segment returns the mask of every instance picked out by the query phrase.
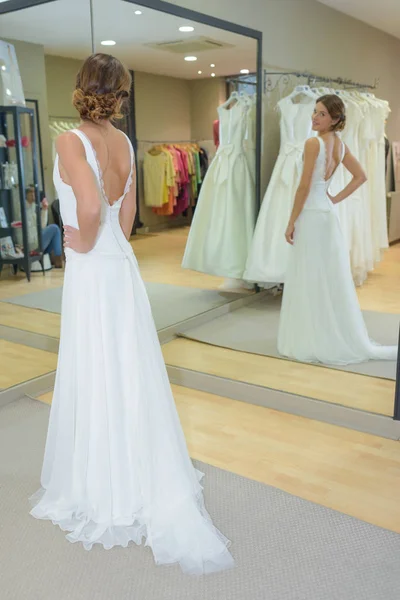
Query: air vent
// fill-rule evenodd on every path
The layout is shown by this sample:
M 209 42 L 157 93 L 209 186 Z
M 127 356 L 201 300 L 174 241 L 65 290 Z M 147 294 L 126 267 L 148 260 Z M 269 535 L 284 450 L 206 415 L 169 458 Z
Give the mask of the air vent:
M 146 45 L 154 49 L 162 50 L 179 54 L 188 54 L 212 50 L 212 51 L 235 47 L 233 45 L 221 42 L 205 37 L 200 37 L 193 39 L 177 40 L 175 41 L 147 44 Z

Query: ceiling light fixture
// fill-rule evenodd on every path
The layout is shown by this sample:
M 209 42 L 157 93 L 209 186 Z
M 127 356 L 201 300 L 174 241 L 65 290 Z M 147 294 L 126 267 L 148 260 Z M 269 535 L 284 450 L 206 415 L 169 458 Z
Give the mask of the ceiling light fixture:
M 116 45 L 116 42 L 112 40 L 103 40 L 105 41 L 101 41 L 101 45 L 106 46 L 112 46 Z
M 239 73 L 244 74 L 248 74 L 250 73 L 249 69 L 243 69 L 239 71 L 241 72 Z
M 194 31 L 194 27 L 192 26 L 181 26 L 180 28 L 179 26 L 179 31 L 182 32 L 192 32 Z
M 184 60 L 188 62 L 193 62 L 197 61 L 197 57 L 193 56 L 186 56 Z
M 211 68 L 215 68 L 216 65 L 215 64 L 211 64 L 210 66 Z
M 2 65 L 1 69 L 4 71 L 8 70 L 7 69 L 5 65 Z
M 199 69 L 198 74 L 201 75 L 202 73 L 201 69 L 200 71 Z
M 211 73 L 211 77 L 215 77 L 217 75 L 215 73 Z
M 135 13 L 135 15 L 142 15 L 142 11 L 140 10 L 136 10 Z

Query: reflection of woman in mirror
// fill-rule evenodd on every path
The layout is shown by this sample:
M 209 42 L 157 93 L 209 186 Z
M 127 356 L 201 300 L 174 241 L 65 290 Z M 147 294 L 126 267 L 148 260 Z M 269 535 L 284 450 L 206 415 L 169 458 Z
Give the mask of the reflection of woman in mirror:
M 62 245 L 61 232 L 59 228 L 56 224 L 47 225 L 48 221 L 48 202 L 42 193 L 41 204 L 41 216 L 42 238 L 43 250 L 44 254 L 50 254 L 52 264 L 57 268 L 62 268 Z M 26 192 L 26 213 L 28 232 L 28 236 L 30 249 L 38 249 L 38 238 L 36 214 L 35 191 L 34 187 L 29 187 Z
M 192 574 L 201 574 L 232 567 L 233 560 L 227 548 L 229 542 L 214 526 L 204 506 L 200 473 L 192 465 L 170 387 L 145 287 L 129 240 L 136 211 L 135 163 L 132 146 L 126 135 L 113 126 L 113 121 L 121 117 L 123 100 L 129 95 L 131 80 L 129 72 L 115 57 L 97 53 L 85 61 L 78 75 L 73 101 L 82 121 L 79 128 L 63 134 L 58 138 L 54 177 L 65 231 L 66 267 L 63 293 L 61 334 L 58 366 L 41 481 L 43 487 L 33 498 L 33 517 L 51 520 L 69 533 L 70 542 L 81 542 L 89 551 L 95 543 L 107 548 L 145 541 L 151 548 L 157 564 L 179 563 L 183 570 Z
M 372 359 L 395 360 L 397 353 L 396 346 L 379 346 L 370 340 L 363 318 L 352 277 L 349 254 L 336 210 L 336 205 L 346 199 L 366 181 L 366 176 L 361 166 L 337 134 L 344 128 L 346 120 L 345 107 L 340 97 L 326 94 L 317 101 L 313 116 L 313 130 L 319 134 L 305 142 L 303 174 L 296 195 L 293 209 L 286 232 L 286 239 L 292 248 L 284 290 L 278 340 L 278 351 L 284 356 L 302 361 L 341 365 L 362 362 Z M 329 184 L 341 163 L 354 176 L 349 184 L 333 198 L 329 192 Z

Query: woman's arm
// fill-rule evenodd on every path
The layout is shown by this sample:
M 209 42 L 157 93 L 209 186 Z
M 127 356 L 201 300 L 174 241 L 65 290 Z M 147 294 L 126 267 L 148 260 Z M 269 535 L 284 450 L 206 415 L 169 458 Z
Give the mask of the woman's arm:
M 133 165 L 132 177 L 132 181 L 131 186 L 123 201 L 121 206 L 119 218 L 121 227 L 125 236 L 128 241 L 131 235 L 137 208 L 136 187 L 136 173 L 135 162 Z
M 293 209 L 289 221 L 285 236 L 288 243 L 293 244 L 293 240 L 295 225 L 296 221 L 300 215 L 310 191 L 313 174 L 316 162 L 320 149 L 320 145 L 317 138 L 311 138 L 305 142 L 304 157 L 304 165 L 301 180 L 296 193 Z
M 101 208 L 101 200 L 97 180 L 91 167 L 87 161 L 84 147 L 81 141 L 75 134 L 68 132 L 57 137 L 56 147 L 59 158 L 60 173 L 64 181 L 72 187 L 77 201 L 77 214 L 79 230 L 65 226 L 65 245 L 80 253 L 88 253 L 94 246 L 100 224 Z
M 356 158 L 352 155 L 346 145 L 345 147 L 345 155 L 343 160 L 343 164 L 348 171 L 353 175 L 353 179 L 351 181 L 340 193 L 333 197 L 329 194 L 328 194 L 331 200 L 334 204 L 338 204 L 348 197 L 358 189 L 361 185 L 367 181 L 367 177 L 361 165 Z

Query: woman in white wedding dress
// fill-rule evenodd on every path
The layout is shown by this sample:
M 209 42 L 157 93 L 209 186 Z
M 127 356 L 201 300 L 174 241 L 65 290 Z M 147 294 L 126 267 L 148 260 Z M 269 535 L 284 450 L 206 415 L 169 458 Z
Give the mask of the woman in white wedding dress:
M 367 180 L 362 167 L 335 133 L 345 128 L 345 105 L 337 95 L 326 95 L 317 100 L 313 118 L 313 130 L 318 132 L 318 137 L 311 138 L 305 143 L 303 172 L 296 195 L 293 209 L 285 235 L 287 241 L 291 246 L 291 254 L 285 281 L 278 337 L 278 350 L 283 356 L 305 362 L 317 362 L 325 364 L 343 365 L 371 360 L 395 360 L 397 356 L 397 346 L 379 346 L 369 339 L 353 282 L 348 251 L 337 214 L 337 205 L 359 188 Z M 352 174 L 352 179 L 344 189 L 333 197 L 329 194 L 329 185 L 340 163 Z
M 230 542 L 214 526 L 204 506 L 200 472 L 194 469 L 190 459 L 171 391 L 146 291 L 129 240 L 136 209 L 136 191 L 133 150 L 128 138 L 110 123 L 117 117 L 131 84 L 129 73 L 117 59 L 105 54 L 96 54 L 87 59 L 78 75 L 74 101 L 82 120 L 81 127 L 58 137 L 54 177 L 65 227 L 66 267 L 63 295 L 61 335 L 57 373 L 41 479 L 41 488 L 32 499 L 34 518 L 50 520 L 68 533 L 68 541 L 81 543 L 89 551 L 96 542 L 107 549 L 144 541 L 152 550 L 156 564 L 179 563 L 183 571 L 192 574 L 203 574 L 231 567 L 233 560 L 227 548 Z

